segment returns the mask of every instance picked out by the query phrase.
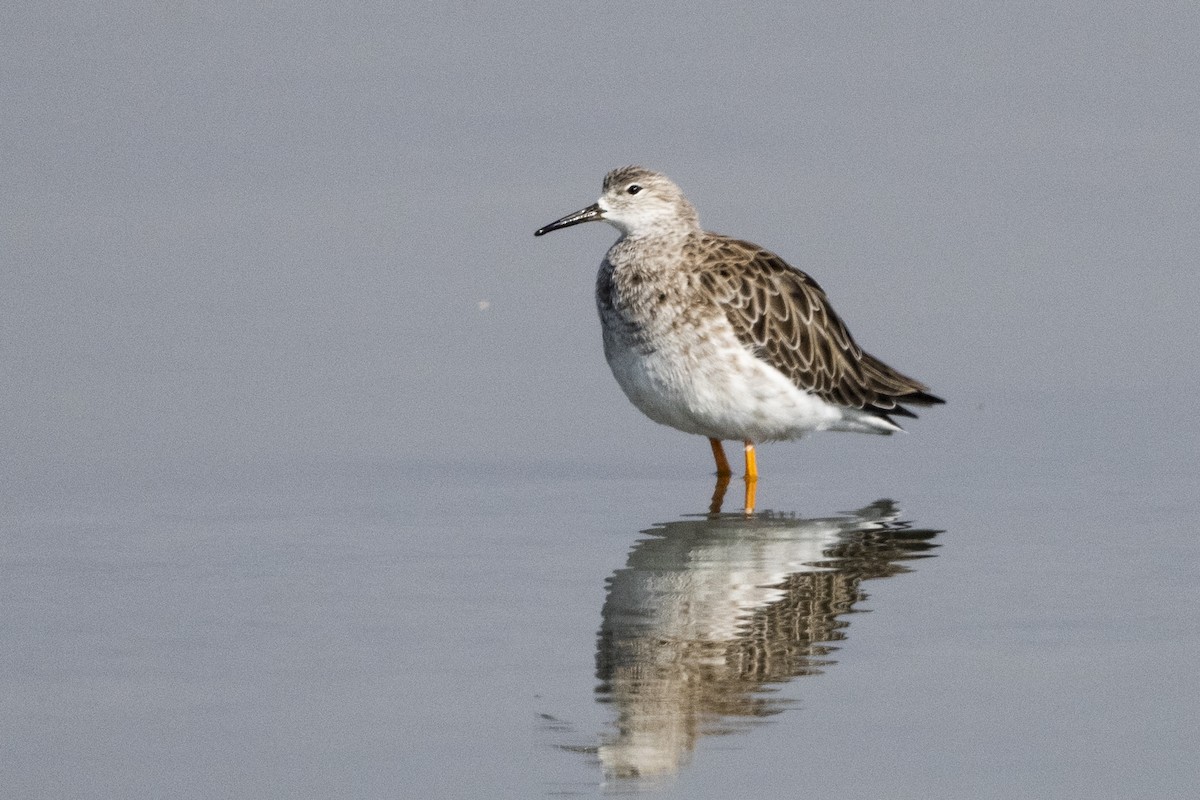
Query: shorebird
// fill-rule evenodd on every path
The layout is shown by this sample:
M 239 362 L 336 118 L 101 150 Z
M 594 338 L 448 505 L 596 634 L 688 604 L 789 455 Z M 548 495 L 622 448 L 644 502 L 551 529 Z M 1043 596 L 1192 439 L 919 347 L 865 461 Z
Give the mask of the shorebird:
M 586 222 L 606 221 L 621 233 L 602 262 L 596 281 L 596 301 L 602 327 L 605 356 L 617 381 L 633 405 L 655 422 L 709 438 L 719 480 L 712 507 L 717 511 L 732 472 L 721 441 L 740 440 L 744 446 L 746 490 L 744 512 L 753 513 L 757 475 L 755 443 L 793 439 L 821 430 L 889 434 L 902 430 L 891 417 L 916 417 L 905 405 L 924 406 L 943 403 L 924 384 L 893 369 L 859 347 L 815 280 L 758 245 L 702 230 L 696 210 L 677 185 L 663 174 L 633 165 L 608 172 L 599 201 L 536 230 L 535 236 Z

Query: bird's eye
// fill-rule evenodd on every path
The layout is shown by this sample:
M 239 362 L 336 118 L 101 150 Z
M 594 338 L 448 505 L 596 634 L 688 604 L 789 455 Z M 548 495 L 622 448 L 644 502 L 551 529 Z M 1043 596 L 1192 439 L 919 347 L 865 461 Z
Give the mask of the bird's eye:
M 636 184 L 631 184 L 627 189 L 628 194 L 635 195 L 641 191 L 642 187 Z

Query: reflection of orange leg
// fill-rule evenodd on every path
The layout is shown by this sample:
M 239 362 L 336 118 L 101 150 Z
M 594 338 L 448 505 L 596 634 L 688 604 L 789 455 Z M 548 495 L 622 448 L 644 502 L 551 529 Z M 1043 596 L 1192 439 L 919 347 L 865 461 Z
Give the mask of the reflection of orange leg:
M 755 447 L 752 441 L 745 439 L 745 494 L 744 513 L 748 515 L 753 514 L 755 505 L 756 486 L 758 475 Z
M 721 441 L 715 438 L 709 438 L 709 439 L 717 469 L 717 476 L 727 477 L 732 475 L 732 471 L 723 449 Z
M 725 494 L 730 480 L 730 474 L 717 475 L 717 480 L 714 489 L 709 508 L 709 514 L 721 514 Z

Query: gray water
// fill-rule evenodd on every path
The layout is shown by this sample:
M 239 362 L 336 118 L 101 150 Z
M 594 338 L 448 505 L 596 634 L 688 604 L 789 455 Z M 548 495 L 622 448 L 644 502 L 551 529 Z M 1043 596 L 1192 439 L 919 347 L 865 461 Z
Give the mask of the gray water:
M 113 3 L 0 10 L 0 298 L 0 470 L 0 782 L 9 797 L 525 797 L 627 794 L 668 797 L 1155 798 L 1194 794 L 1200 733 L 1200 554 L 1196 360 L 1200 185 L 1200 19 L 1189 6 L 819 4 L 717 5 L 674 11 L 624 4 L 322 6 L 214 4 L 193 8 Z M 892 438 L 828 434 L 760 449 L 759 516 L 707 515 L 714 477 L 706 442 L 647 422 L 623 398 L 604 365 L 590 292 L 596 266 L 616 233 L 597 224 L 534 240 L 533 229 L 595 200 L 604 171 L 629 162 L 664 170 L 687 190 L 708 228 L 761 242 L 819 279 L 862 345 L 948 399 Z

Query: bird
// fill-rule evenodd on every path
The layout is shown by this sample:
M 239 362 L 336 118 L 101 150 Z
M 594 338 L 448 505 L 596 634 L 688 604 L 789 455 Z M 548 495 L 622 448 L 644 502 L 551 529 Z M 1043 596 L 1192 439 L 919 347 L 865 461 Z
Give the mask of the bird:
M 907 406 L 923 407 L 945 403 L 921 382 L 899 372 L 860 348 L 816 281 L 760 245 L 703 230 L 697 211 L 676 183 L 663 174 L 640 166 L 625 166 L 606 173 L 599 201 L 537 229 L 535 237 L 586 222 L 603 221 L 615 227 L 621 235 L 608 251 L 597 273 L 595 292 L 605 356 L 617 382 L 633 405 L 654 422 L 709 439 L 719 481 L 710 510 L 718 510 L 732 471 L 721 442 L 738 440 L 744 445 L 745 515 L 754 513 L 758 443 L 793 440 L 820 430 L 888 434 L 902 430 L 893 417 L 917 417 Z

